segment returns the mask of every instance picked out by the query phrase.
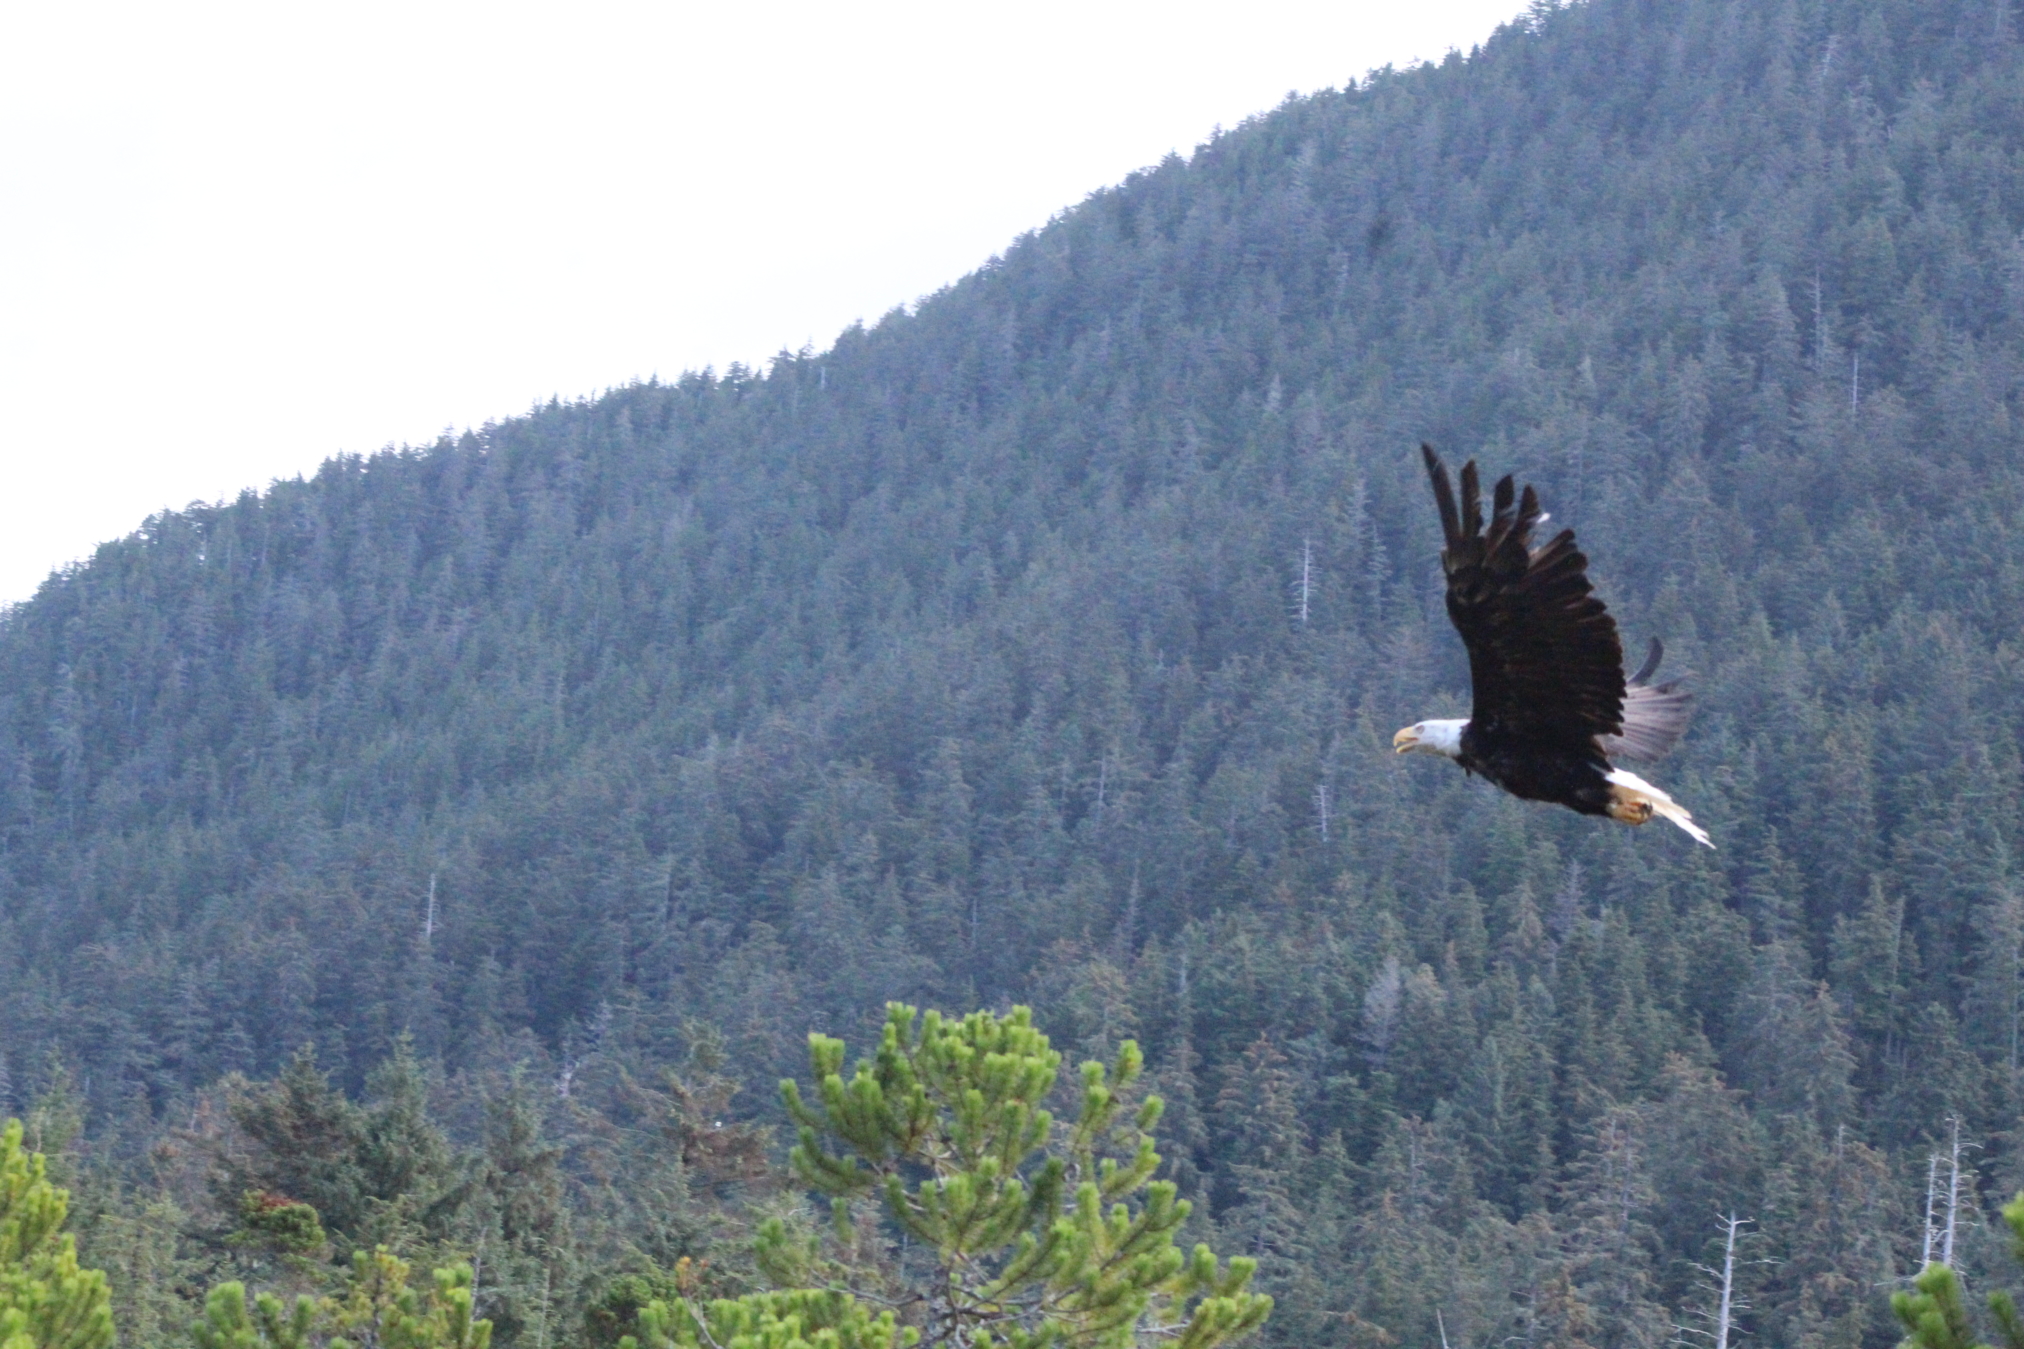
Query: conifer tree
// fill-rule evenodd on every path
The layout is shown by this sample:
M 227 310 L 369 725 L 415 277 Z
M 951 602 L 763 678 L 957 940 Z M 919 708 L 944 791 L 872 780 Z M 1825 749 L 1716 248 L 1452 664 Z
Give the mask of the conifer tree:
M 422 1206 L 438 1199 L 450 1180 L 453 1164 L 449 1143 L 429 1116 L 427 1097 L 428 1083 L 408 1036 L 397 1038 L 393 1054 L 373 1070 L 366 1083 L 371 1102 L 360 1125 L 356 1154 L 365 1195 L 389 1203 L 408 1196 Z
M 1124 1041 L 1113 1066 L 1083 1065 L 1074 1120 L 1058 1122 L 1044 1104 L 1056 1086 L 1061 1058 L 1022 1007 L 1003 1017 L 980 1011 L 957 1021 L 891 1003 L 878 1050 L 845 1078 L 843 1042 L 816 1034 L 808 1041 L 818 1100 L 809 1104 L 791 1080 L 782 1084 L 783 1098 L 801 1133 L 791 1161 L 801 1181 L 834 1201 L 839 1259 L 772 1222 L 761 1234 L 760 1263 L 777 1284 L 857 1284 L 884 1278 L 886 1293 L 899 1292 L 907 1320 L 926 1346 L 1123 1349 L 1150 1332 L 1186 1349 L 1206 1349 L 1242 1336 L 1263 1323 L 1272 1301 L 1247 1289 L 1255 1263 L 1238 1257 L 1222 1267 L 1204 1244 L 1186 1257 L 1174 1241 L 1190 1210 L 1170 1182 L 1151 1181 L 1160 1161 L 1149 1132 L 1163 1108 L 1157 1096 L 1125 1107 L 1143 1063 L 1136 1042 Z M 865 1249 L 855 1218 L 866 1203 L 874 1205 L 926 1256 L 925 1274 L 898 1264 L 896 1250 Z M 673 1327 L 670 1311 L 655 1323 Z
M 1224 1176 L 1216 1188 L 1225 1196 L 1218 1209 L 1219 1230 L 1259 1264 L 1267 1286 L 1277 1287 L 1312 1256 L 1306 1244 L 1306 1224 L 1293 1195 L 1304 1182 L 1308 1152 L 1294 1098 L 1294 1083 L 1283 1054 L 1262 1033 L 1229 1070 L 1215 1106 L 1227 1140 L 1219 1155 Z
M 898 1326 L 890 1309 L 875 1317 L 852 1296 L 834 1291 L 796 1290 L 753 1294 L 734 1300 L 717 1300 L 702 1308 L 683 1298 L 673 1304 L 657 1301 L 640 1310 L 641 1337 L 624 1337 L 620 1349 L 863 1349 L 906 1349 L 919 1343 L 919 1331 Z
M 435 1270 L 431 1286 L 420 1290 L 411 1284 L 411 1267 L 383 1248 L 354 1253 L 352 1271 L 342 1295 L 317 1299 L 300 1295 L 289 1304 L 268 1291 L 256 1295 L 249 1310 L 245 1285 L 233 1280 L 211 1289 L 201 1318 L 190 1332 L 199 1349 L 488 1349 L 493 1331 L 490 1321 L 473 1316 L 472 1268 L 461 1264 Z
M 555 1319 L 558 1294 L 572 1283 L 574 1247 L 561 1170 L 562 1148 L 546 1138 L 534 1088 L 517 1071 L 488 1105 L 484 1146 L 474 1199 L 480 1223 L 474 1253 L 481 1261 L 482 1294 L 503 1341 L 518 1342 L 523 1336 L 546 1337 Z
M 0 1349 L 103 1349 L 111 1344 L 114 1331 L 106 1278 L 100 1271 L 79 1268 L 73 1237 L 63 1230 L 70 1196 L 47 1181 L 44 1156 L 23 1149 L 21 1122 L 11 1119 L 0 1131 Z
M 274 1082 L 240 1095 L 231 1104 L 231 1115 L 249 1146 L 241 1153 L 228 1155 L 217 1179 L 218 1200 L 229 1211 L 238 1211 L 247 1193 L 270 1194 L 311 1206 L 325 1226 L 340 1233 L 352 1233 L 364 1215 L 366 1186 L 359 1155 L 364 1130 L 361 1115 L 318 1067 L 314 1045 L 305 1044 L 293 1055 Z
M 1915 1277 L 1912 1290 L 1892 1294 L 1892 1308 L 1908 1333 L 1900 1349 L 1987 1349 L 1977 1341 L 1956 1271 L 1944 1263 L 1933 1262 Z M 2010 1292 L 1999 1290 L 1988 1295 L 1987 1306 L 1999 1332 L 2003 1349 L 2024 1349 L 2024 1321 Z M 2024 1264 L 2024 1192 L 2002 1209 L 2002 1217 L 2011 1234 L 2011 1254 L 2020 1264 Z
M 1581 1298 L 1594 1310 L 1597 1344 L 1603 1349 L 1647 1349 L 1660 1343 L 1666 1317 L 1652 1297 L 1654 1277 L 1649 1212 L 1655 1196 L 1651 1186 L 1648 1123 L 1634 1107 L 1608 1106 L 1588 1129 L 1581 1154 L 1571 1163 L 1563 1194 L 1568 1271 Z

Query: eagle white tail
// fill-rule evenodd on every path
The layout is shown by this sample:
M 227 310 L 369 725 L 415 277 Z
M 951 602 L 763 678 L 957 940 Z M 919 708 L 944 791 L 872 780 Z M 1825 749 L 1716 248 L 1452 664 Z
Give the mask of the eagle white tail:
M 1665 818 L 1705 846 L 1714 847 L 1708 834 L 1694 822 L 1689 812 L 1661 789 L 1622 769 L 1614 769 L 1605 776 L 1613 788 L 1612 817 L 1629 824 L 1641 824 L 1656 816 Z

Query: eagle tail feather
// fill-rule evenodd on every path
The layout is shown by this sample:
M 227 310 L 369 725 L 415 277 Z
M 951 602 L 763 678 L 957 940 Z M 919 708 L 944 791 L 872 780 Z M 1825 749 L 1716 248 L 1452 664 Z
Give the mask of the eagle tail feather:
M 1662 661 L 1664 648 L 1660 639 L 1655 636 L 1650 639 L 1650 645 L 1646 659 L 1638 671 L 1626 683 L 1632 685 L 1647 685 Z
M 1642 762 L 1654 761 L 1668 754 L 1682 736 L 1690 720 L 1693 695 L 1679 687 L 1678 680 L 1659 685 L 1627 682 L 1622 706 L 1621 729 L 1617 734 L 1598 736 L 1598 743 L 1606 758 L 1614 761 L 1621 758 Z
M 1695 823 L 1690 813 L 1661 789 L 1624 770 L 1614 769 L 1605 776 L 1612 787 L 1618 805 L 1611 810 L 1614 817 L 1629 823 L 1641 823 L 1655 815 L 1664 818 L 1687 833 L 1703 846 L 1714 847 L 1708 833 Z M 1616 814 L 1619 808 L 1625 813 Z

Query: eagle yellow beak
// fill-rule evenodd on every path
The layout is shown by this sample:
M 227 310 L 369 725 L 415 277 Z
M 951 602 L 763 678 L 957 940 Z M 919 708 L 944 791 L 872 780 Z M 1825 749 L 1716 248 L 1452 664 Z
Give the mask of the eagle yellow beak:
M 1395 752 L 1400 754 L 1410 751 L 1418 746 L 1419 740 L 1415 727 L 1408 726 L 1397 732 L 1394 737 L 1393 744 Z

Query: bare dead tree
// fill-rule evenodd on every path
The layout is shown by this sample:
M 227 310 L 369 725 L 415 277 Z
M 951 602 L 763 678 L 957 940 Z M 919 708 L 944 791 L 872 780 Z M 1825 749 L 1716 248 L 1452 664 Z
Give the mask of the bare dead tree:
M 1935 1210 L 1937 1199 L 1938 1153 L 1929 1153 L 1928 1181 L 1926 1189 L 1925 1218 L 1920 1265 L 1921 1269 L 1932 1263 L 1932 1253 L 1936 1235 Z
M 1940 1261 L 1952 1268 L 1959 1204 L 1960 1159 L 1960 1131 L 1958 1118 L 1952 1118 L 1950 1122 L 1950 1168 L 1946 1220 Z
M 1976 1145 L 1961 1142 L 1961 1125 L 1958 1117 L 1950 1117 L 1949 1181 L 1948 1186 L 1946 1218 L 1942 1236 L 1940 1262 L 1952 1268 L 1954 1263 L 1953 1256 L 1956 1235 L 1958 1230 L 1961 1195 L 1961 1154 L 1965 1147 L 1972 1151 Z
M 1824 369 L 1826 349 L 1821 271 L 1817 265 L 1813 282 L 1814 318 L 1814 337 L 1815 345 L 1814 362 L 1816 378 L 1820 377 Z M 1830 44 L 1827 59 L 1831 61 L 1832 49 Z
M 1693 1265 L 1706 1281 L 1701 1285 L 1712 1297 L 1711 1308 L 1694 1313 L 1708 1324 L 1704 1327 L 1678 1326 L 1676 1343 L 1685 1344 L 1706 1340 L 1715 1349 L 1730 1349 L 1731 1340 L 1743 1334 L 1737 1324 L 1737 1317 L 1751 1307 L 1737 1289 L 1738 1246 L 1752 1220 L 1731 1212 L 1717 1215 L 1723 1231 L 1724 1248 L 1721 1268 Z
M 1724 1259 L 1720 1280 L 1720 1289 L 1716 1328 L 1716 1349 L 1727 1349 L 1734 1315 L 1741 1307 L 1735 1295 L 1734 1280 L 1735 1250 L 1738 1231 L 1742 1221 L 1732 1212 L 1724 1219 L 1725 1231 Z
M 1295 588 L 1296 592 L 1295 610 L 1298 623 L 1303 628 L 1309 625 L 1310 605 L 1313 575 L 1311 538 L 1303 538 L 1299 578 Z

